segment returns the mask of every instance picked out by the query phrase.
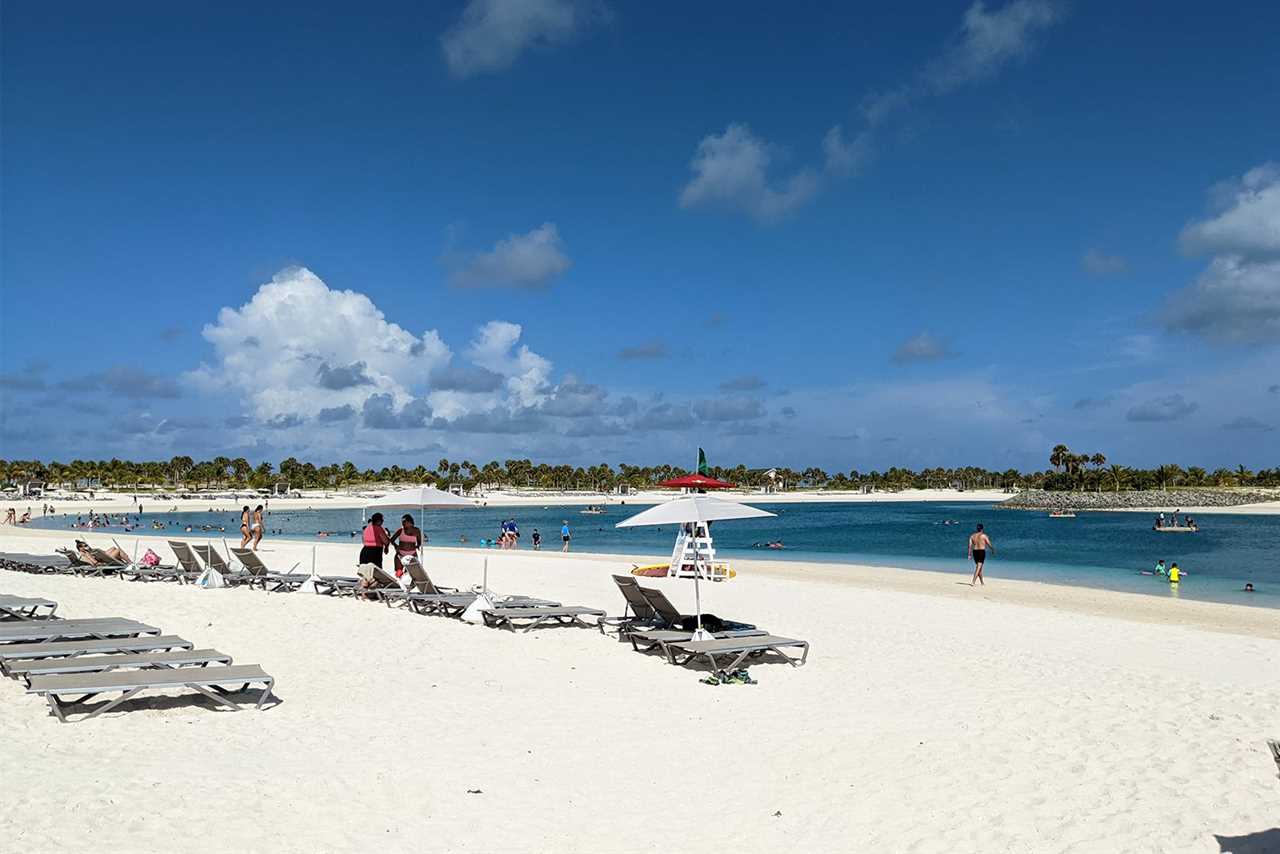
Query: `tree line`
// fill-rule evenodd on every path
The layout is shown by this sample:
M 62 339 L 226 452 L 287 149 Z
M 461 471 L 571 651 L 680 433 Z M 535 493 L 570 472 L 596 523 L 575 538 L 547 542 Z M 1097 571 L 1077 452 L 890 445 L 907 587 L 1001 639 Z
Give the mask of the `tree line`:
M 276 464 L 222 456 L 198 461 L 189 456 L 176 456 L 166 461 L 74 460 L 70 462 L 27 460 L 0 460 L 0 482 L 11 485 L 40 482 L 66 487 L 203 489 L 265 489 L 286 483 L 290 489 L 339 488 L 391 483 L 433 483 L 440 486 L 459 484 L 465 489 L 510 487 L 543 489 L 611 491 L 623 485 L 638 490 L 687 473 L 687 469 L 670 465 L 645 466 L 601 463 L 587 467 L 536 463 L 528 459 L 492 460 L 481 465 L 468 460 L 453 461 L 443 457 L 433 466 L 361 468 L 349 461 L 319 465 L 289 457 Z M 912 488 L 1095 490 L 1165 489 L 1176 487 L 1280 487 L 1280 467 L 1254 472 L 1242 465 L 1234 469 L 1183 468 L 1173 464 L 1144 469 L 1111 464 L 1103 453 L 1077 454 L 1060 444 L 1050 452 L 1048 471 L 989 470 L 979 467 L 873 470 L 830 473 L 820 467 L 760 469 L 740 465 L 710 468 L 711 476 L 749 488 L 860 490 L 896 490 Z

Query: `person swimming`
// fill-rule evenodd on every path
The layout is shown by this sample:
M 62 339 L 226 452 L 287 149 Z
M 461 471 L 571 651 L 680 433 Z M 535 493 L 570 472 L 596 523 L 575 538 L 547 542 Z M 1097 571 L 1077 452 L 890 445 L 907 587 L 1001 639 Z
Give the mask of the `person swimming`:
M 1244 587 L 1244 592 L 1248 592 L 1251 593 L 1255 592 L 1253 584 L 1251 582 L 1247 582 Z

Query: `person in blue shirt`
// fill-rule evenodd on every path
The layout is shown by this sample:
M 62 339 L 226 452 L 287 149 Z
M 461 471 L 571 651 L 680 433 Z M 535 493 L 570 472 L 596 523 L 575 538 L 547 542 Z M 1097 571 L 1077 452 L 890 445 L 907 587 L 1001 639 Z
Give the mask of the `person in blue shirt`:
M 561 529 L 562 543 L 562 552 L 568 552 L 570 548 L 571 533 L 568 525 L 567 520 L 563 520 Z

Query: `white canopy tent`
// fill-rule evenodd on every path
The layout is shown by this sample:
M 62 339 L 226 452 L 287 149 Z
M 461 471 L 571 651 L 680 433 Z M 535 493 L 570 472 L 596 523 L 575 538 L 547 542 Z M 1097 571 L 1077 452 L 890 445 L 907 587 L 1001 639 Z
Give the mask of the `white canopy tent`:
M 776 514 L 739 503 L 728 501 L 702 494 L 688 494 L 649 508 L 618 523 L 617 528 L 674 524 L 679 525 L 692 524 L 696 526 L 715 521 L 752 518 L 772 517 Z M 694 560 L 695 599 L 697 616 L 697 628 L 693 640 L 710 640 L 710 634 L 704 631 L 701 623 L 700 582 L 702 575 L 695 549 Z

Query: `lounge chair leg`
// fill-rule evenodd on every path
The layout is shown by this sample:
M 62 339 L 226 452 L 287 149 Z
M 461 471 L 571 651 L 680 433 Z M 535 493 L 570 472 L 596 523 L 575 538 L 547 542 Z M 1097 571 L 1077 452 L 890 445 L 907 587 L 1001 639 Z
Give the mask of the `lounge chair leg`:
M 124 692 L 121 696 L 105 704 L 87 715 L 83 720 L 87 720 L 97 716 L 116 707 L 122 703 L 130 699 L 142 690 L 141 688 L 135 688 Z
M 238 711 L 240 710 L 239 706 L 232 701 L 216 693 L 205 686 L 188 683 L 185 687 L 195 690 L 209 698 L 214 700 L 218 704 L 227 706 L 233 710 Z

